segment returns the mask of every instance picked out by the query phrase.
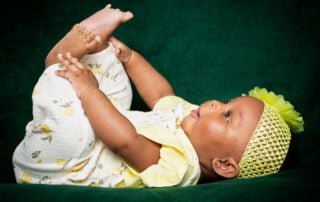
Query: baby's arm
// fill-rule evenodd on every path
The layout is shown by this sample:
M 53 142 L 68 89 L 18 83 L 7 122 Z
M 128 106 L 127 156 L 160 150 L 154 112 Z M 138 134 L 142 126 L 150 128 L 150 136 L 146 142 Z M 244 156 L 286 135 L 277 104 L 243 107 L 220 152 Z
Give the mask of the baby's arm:
M 170 95 L 174 95 L 174 92 L 171 86 L 167 80 L 145 59 L 138 52 L 131 50 L 124 44 L 118 40 L 114 36 L 109 39 L 116 48 L 116 53 L 120 61 L 122 61 L 125 67 L 127 73 L 137 89 L 140 95 L 146 104 L 147 104 L 151 110 L 154 106 L 162 97 Z
M 88 118 L 97 137 L 103 141 L 110 149 L 121 156 L 130 164 L 135 168 L 140 171 L 145 169 L 152 165 L 157 163 L 160 157 L 160 145 L 153 142 L 138 134 L 137 133 L 134 127 L 129 120 L 120 113 L 118 111 L 103 92 L 99 90 L 97 81 L 91 71 L 79 62 L 78 59 L 74 58 L 68 53 L 67 56 L 59 55 L 59 58 L 66 68 L 66 70 L 59 70 L 56 74 L 69 80 L 81 102 L 84 110 Z
M 154 106 L 162 97 L 170 95 L 174 95 L 174 91 L 168 81 L 157 71 L 153 67 L 147 60 L 136 51 L 132 51 L 131 59 L 125 64 L 126 71 L 133 82 L 138 91 L 140 95 L 151 110 Z

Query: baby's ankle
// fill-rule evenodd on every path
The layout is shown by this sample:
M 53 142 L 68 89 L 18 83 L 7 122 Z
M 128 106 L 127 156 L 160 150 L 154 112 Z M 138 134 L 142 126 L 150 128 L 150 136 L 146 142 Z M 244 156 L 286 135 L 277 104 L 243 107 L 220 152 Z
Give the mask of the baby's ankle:
M 83 30 L 81 30 L 79 26 L 75 25 L 51 50 L 48 54 L 45 60 L 45 67 L 48 67 L 53 64 L 58 63 L 59 63 L 57 56 L 60 52 L 60 54 L 65 54 L 69 51 L 72 55 L 80 60 L 82 57 L 88 54 L 93 50 L 96 45 L 93 43 L 99 43 L 97 42 L 90 43 L 89 47 L 88 44 L 83 38 L 83 33 L 82 35 Z

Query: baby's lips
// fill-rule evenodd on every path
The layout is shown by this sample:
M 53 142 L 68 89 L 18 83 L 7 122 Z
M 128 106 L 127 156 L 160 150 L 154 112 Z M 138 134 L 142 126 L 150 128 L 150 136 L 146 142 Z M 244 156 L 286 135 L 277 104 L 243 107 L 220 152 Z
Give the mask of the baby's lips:
M 199 107 L 198 109 L 192 110 L 191 113 L 190 113 L 193 118 L 198 119 L 199 119 Z
M 121 50 L 120 48 L 116 48 L 115 52 L 118 56 L 120 54 Z

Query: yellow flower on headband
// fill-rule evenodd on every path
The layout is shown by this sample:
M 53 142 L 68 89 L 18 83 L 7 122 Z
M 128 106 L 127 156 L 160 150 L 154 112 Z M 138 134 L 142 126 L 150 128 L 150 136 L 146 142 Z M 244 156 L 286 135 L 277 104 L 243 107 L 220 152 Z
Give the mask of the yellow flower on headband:
M 294 107 L 290 102 L 286 101 L 282 95 L 277 95 L 273 92 L 272 91 L 268 92 L 266 88 L 262 88 L 256 87 L 255 88 L 249 91 L 249 95 L 258 99 L 275 108 L 279 113 L 286 123 L 290 128 L 292 132 L 297 133 L 301 133 L 304 129 L 304 123 L 303 119 L 300 115 L 300 113 L 295 110 L 294 111 Z

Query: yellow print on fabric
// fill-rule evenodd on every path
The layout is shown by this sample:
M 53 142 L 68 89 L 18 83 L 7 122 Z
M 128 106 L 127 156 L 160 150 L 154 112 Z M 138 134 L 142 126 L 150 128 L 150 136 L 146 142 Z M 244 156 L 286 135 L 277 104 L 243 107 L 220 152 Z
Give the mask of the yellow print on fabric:
M 48 140 L 50 144 L 52 140 L 52 131 L 48 125 L 47 124 L 43 124 L 41 127 L 42 132 L 45 134 L 45 137 L 41 138 L 43 140 Z
M 73 102 L 74 101 L 68 101 L 66 102 L 61 99 L 57 100 L 59 99 L 55 99 L 54 101 L 53 99 L 53 103 L 55 104 L 59 104 L 61 105 L 59 106 L 64 108 L 64 115 L 66 116 L 70 116 L 74 115 L 74 110 L 72 106 Z
M 104 71 L 103 73 L 103 69 L 101 64 L 95 63 L 96 64 L 89 63 L 88 66 L 92 73 L 96 75 L 103 75 Z
M 72 159 L 73 158 L 67 159 L 63 158 L 59 158 L 58 160 L 57 158 L 55 163 L 57 163 L 55 164 L 62 167 L 62 169 L 64 169 Z
M 31 175 L 29 173 L 25 172 L 24 171 L 20 178 L 21 183 L 26 184 L 27 184 L 31 183 L 32 179 Z

